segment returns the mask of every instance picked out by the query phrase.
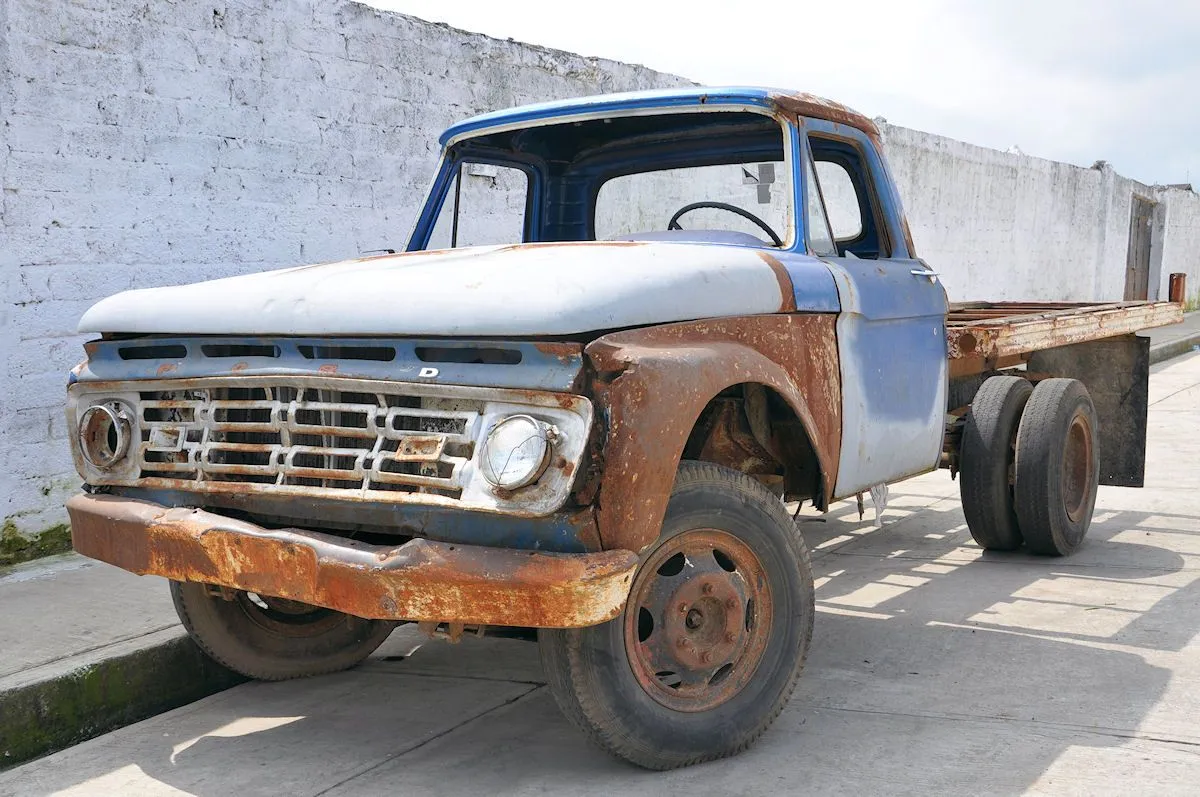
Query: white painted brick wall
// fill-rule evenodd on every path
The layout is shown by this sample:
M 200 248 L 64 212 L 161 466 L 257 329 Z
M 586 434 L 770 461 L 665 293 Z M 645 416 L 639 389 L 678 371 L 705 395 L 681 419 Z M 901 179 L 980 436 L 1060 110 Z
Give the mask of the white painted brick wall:
M 69 459 L 61 408 L 67 371 L 82 358 L 81 339 L 72 332 L 79 317 L 93 301 L 122 289 L 188 281 L 356 255 L 360 250 L 402 245 L 435 163 L 437 134 L 453 120 L 491 109 L 550 98 L 683 84 L 687 81 L 644 68 L 495 40 L 345 2 L 249 0 L 236 3 L 5 0 L 0 3 L 0 172 L 3 176 L 2 290 L 0 356 L 4 400 L 0 401 L 0 517 L 31 533 L 62 521 L 61 501 L 78 487 Z
M 62 520 L 61 502 L 78 487 L 69 459 L 61 407 L 67 370 L 83 357 L 75 321 L 93 301 L 122 289 L 196 280 L 355 255 L 361 250 L 402 245 L 435 162 L 437 134 L 455 119 L 524 102 L 602 92 L 683 84 L 686 80 L 643 68 L 470 34 L 349 2 L 250 0 L 208 3 L 118 0 L 0 0 L 0 391 L 0 518 L 32 533 Z M 887 127 L 891 157 L 921 252 L 943 273 L 956 298 L 1120 298 L 1132 190 L 1148 191 L 1112 173 L 1000 153 L 923 133 Z M 1190 270 L 1192 286 L 1200 285 L 1200 201 L 1188 191 L 1164 192 L 1163 287 L 1169 271 Z

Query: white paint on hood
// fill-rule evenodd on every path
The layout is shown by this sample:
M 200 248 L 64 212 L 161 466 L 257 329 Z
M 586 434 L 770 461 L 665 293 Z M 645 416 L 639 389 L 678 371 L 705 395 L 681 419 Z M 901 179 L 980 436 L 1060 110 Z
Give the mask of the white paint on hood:
M 473 248 L 390 255 L 259 273 L 182 286 L 132 290 L 103 300 L 86 311 L 78 327 L 80 333 L 299 335 L 502 336 L 558 335 L 703 318 L 777 312 L 784 301 L 775 274 L 756 249 L 679 243 L 556 243 Z

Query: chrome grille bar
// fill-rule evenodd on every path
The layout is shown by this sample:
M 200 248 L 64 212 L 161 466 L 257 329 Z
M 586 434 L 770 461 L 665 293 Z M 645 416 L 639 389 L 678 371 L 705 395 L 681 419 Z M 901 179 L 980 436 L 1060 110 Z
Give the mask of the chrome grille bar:
M 140 477 L 190 478 L 197 483 L 241 481 L 285 486 L 304 486 L 366 493 L 381 491 L 433 492 L 453 499 L 462 492 L 464 468 L 470 461 L 484 402 L 455 400 L 453 409 L 419 406 L 423 400 L 395 392 L 360 392 L 303 386 L 260 385 L 142 392 L 139 413 L 142 440 L 138 449 Z

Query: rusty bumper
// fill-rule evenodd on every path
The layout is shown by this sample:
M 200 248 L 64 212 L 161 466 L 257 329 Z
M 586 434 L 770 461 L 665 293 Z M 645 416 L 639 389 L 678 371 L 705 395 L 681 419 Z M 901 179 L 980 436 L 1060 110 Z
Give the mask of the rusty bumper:
M 139 574 L 154 574 L 174 580 L 206 583 L 317 605 L 365 618 L 534 627 L 584 627 L 617 617 L 623 607 L 637 562 L 632 551 L 612 551 L 584 554 L 554 554 L 416 540 L 397 546 L 375 546 L 302 529 L 272 530 L 198 509 L 166 507 L 145 501 L 112 496 L 78 495 L 68 501 L 74 548 L 80 553 Z

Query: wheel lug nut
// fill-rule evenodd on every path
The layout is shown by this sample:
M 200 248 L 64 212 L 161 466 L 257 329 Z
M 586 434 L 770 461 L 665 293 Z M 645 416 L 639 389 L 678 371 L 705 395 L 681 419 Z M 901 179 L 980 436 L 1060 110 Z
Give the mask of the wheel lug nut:
M 710 663 L 712 659 L 712 654 L 708 652 L 704 652 L 701 657 L 702 663 Z
M 725 641 L 728 643 L 732 643 L 736 640 L 736 635 L 732 632 L 727 632 L 725 635 Z
M 737 608 L 737 602 L 735 598 L 730 597 L 725 602 L 726 609 L 733 610 Z
M 681 602 L 678 606 L 678 611 L 681 613 L 686 613 L 688 608 L 686 603 Z
M 686 638 L 681 636 L 677 639 L 676 644 L 678 648 L 686 648 L 688 643 Z
M 714 589 L 712 583 L 707 583 L 702 586 L 702 590 L 703 594 L 707 595 L 711 595 Z

